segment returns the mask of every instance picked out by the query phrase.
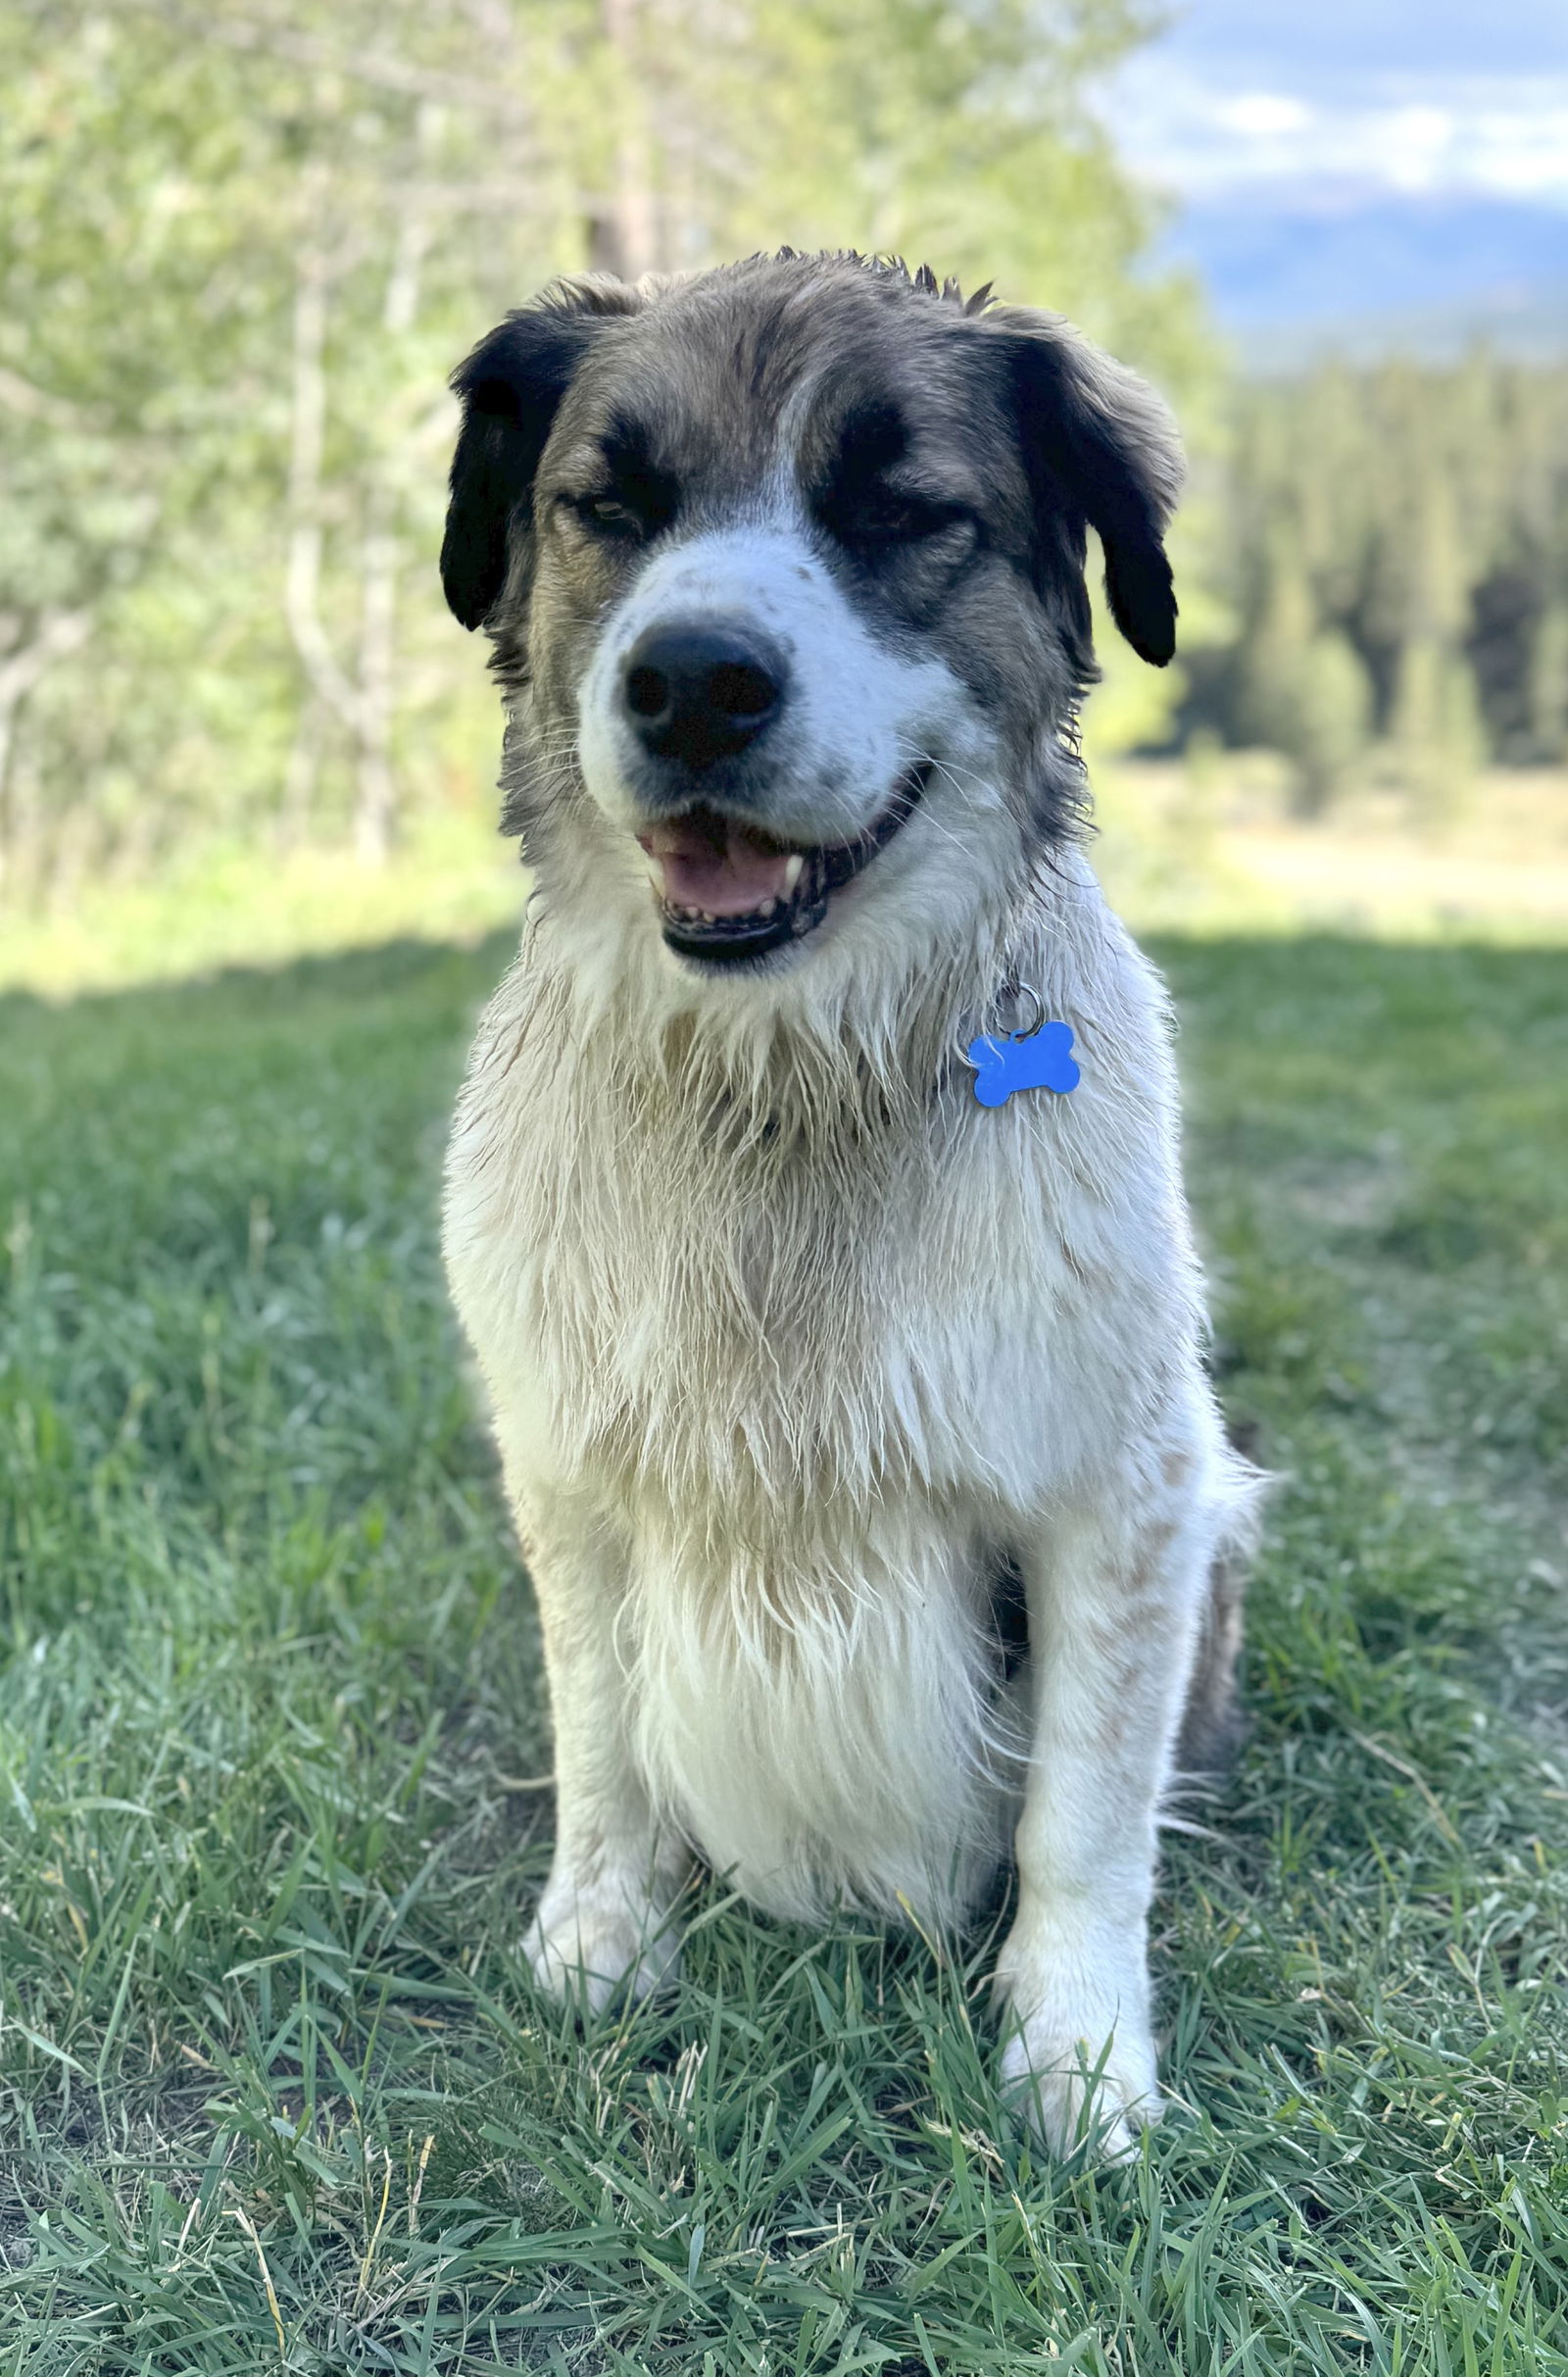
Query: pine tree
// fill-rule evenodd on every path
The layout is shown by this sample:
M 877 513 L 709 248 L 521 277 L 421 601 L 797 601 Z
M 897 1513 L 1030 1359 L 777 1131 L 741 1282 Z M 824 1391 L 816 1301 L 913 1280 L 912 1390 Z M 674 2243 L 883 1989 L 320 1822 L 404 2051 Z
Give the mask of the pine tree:
M 1560 762 L 1568 759 L 1568 596 L 1555 598 L 1542 613 L 1533 641 L 1530 673 L 1530 716 L 1533 740 L 1538 757 Z
M 1464 657 L 1436 634 L 1411 635 L 1401 648 L 1391 725 L 1393 745 L 1403 780 L 1428 822 L 1443 823 L 1456 815 L 1486 756 L 1485 731 L 1473 674 Z

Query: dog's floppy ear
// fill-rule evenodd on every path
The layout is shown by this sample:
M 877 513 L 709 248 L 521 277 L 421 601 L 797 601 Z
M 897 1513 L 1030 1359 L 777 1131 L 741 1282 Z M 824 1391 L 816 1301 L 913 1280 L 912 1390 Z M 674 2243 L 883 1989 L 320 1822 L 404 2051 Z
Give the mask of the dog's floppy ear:
M 1058 317 L 1008 309 L 986 318 L 1005 342 L 1012 405 L 1029 478 L 1044 570 L 1076 569 L 1076 602 L 1068 595 L 1086 655 L 1089 647 L 1087 597 L 1083 588 L 1084 521 L 1095 528 L 1104 552 L 1106 595 L 1115 624 L 1144 661 L 1165 666 L 1175 653 L 1176 599 L 1162 538 L 1182 481 L 1184 462 L 1175 422 L 1161 399 L 1141 379 L 1094 347 Z
M 464 626 L 472 630 L 488 618 L 507 580 L 512 533 L 532 529 L 532 486 L 560 403 L 592 342 L 608 319 L 639 310 L 638 293 L 606 275 L 557 283 L 533 304 L 513 313 L 478 344 L 451 378 L 465 410 L 449 481 L 451 490 L 440 567 L 447 603 Z

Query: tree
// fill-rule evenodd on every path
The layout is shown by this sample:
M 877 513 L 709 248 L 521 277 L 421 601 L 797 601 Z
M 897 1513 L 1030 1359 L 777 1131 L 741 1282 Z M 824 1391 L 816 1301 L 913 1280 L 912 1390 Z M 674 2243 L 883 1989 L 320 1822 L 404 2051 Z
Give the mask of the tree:
M 1403 779 L 1429 819 L 1441 823 L 1454 815 L 1487 755 L 1484 726 L 1473 675 L 1462 654 L 1433 634 L 1412 636 L 1402 645 L 1391 722 L 1391 738 Z
M 1343 629 L 1318 625 L 1318 609 L 1297 538 L 1282 519 L 1274 524 L 1263 569 L 1263 582 L 1242 642 L 1239 659 L 1238 723 L 1245 738 L 1279 750 L 1292 764 L 1296 805 L 1302 815 L 1320 815 L 1345 788 L 1370 738 L 1372 696 L 1366 669 Z
M 1539 756 L 1561 761 L 1568 758 L 1568 596 L 1555 598 L 1541 614 L 1531 650 L 1530 682 L 1530 709 L 1533 742 Z
M 1190 718 L 1239 739 L 1269 741 L 1293 759 L 1299 800 L 1317 806 L 1354 769 L 1358 745 L 1380 739 L 1421 810 L 1446 817 L 1487 756 L 1529 762 L 1565 751 L 1563 588 L 1568 568 L 1568 369 L 1508 363 L 1477 351 L 1457 366 L 1427 368 L 1396 359 L 1358 372 L 1332 363 L 1294 380 L 1239 388 L 1211 550 L 1238 621 L 1232 666 L 1200 668 Z
M 1131 273 L 1149 223 L 1092 115 L 1091 85 L 1147 28 L 1135 0 L 283 0 L 240 12 L 179 0 L 0 0 L 11 102 L 0 125 L 0 823 L 15 890 L 65 888 L 81 867 L 148 864 L 213 836 L 350 837 L 368 862 L 385 856 L 410 806 L 466 745 L 483 689 L 439 604 L 433 571 L 453 410 L 443 379 L 480 331 L 562 269 L 678 269 L 778 243 L 898 249 L 1076 313 L 1139 359 L 1180 370 L 1194 352 L 1182 297 Z

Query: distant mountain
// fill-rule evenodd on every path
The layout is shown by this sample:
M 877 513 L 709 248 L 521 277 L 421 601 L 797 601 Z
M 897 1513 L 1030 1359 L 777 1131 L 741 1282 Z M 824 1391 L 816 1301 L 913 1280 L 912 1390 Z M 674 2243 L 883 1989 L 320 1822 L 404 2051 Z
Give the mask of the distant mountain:
M 1542 356 L 1568 354 L 1568 207 L 1461 195 L 1404 197 L 1253 185 L 1190 203 L 1173 223 L 1161 247 L 1161 260 L 1195 269 L 1207 285 L 1217 322 L 1254 370 L 1291 369 L 1329 349 L 1364 357 L 1398 350 L 1434 357 L 1454 353 L 1478 335 L 1510 352 Z

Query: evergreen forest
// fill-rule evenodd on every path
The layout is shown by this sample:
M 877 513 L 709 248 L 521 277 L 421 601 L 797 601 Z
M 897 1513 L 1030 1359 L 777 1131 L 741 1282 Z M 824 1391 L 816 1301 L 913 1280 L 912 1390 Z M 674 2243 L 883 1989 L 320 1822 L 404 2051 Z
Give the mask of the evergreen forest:
M 1477 349 L 1456 365 L 1425 367 L 1403 360 L 1354 370 L 1332 362 L 1294 381 L 1246 383 L 1236 391 L 1217 462 L 1217 490 L 1206 520 L 1206 579 L 1227 598 L 1223 633 L 1189 657 L 1184 727 L 1204 726 L 1229 743 L 1269 745 L 1289 758 L 1300 808 L 1318 812 L 1373 768 L 1394 776 L 1428 815 L 1454 809 L 1480 765 L 1561 765 L 1568 757 L 1568 366 L 1524 365 Z

